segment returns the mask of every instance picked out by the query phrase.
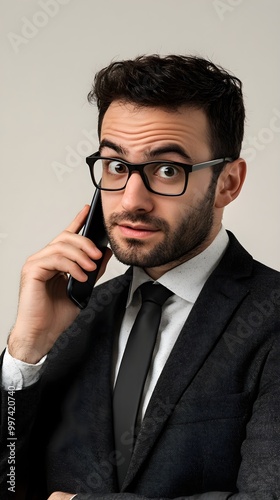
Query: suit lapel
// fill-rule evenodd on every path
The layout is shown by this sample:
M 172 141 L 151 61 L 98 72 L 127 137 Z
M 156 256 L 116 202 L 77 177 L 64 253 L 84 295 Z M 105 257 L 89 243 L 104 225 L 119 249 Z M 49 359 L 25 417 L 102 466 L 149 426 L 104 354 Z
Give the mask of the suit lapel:
M 126 478 L 123 485 L 123 490 L 126 489 L 151 451 L 157 439 L 179 400 L 211 353 L 217 342 L 223 333 L 229 320 L 248 292 L 248 287 L 238 279 L 251 273 L 252 259 L 239 244 L 231 234 L 232 243 L 221 262 L 209 278 L 191 312 L 183 328 L 159 379 L 149 404 L 140 430 Z

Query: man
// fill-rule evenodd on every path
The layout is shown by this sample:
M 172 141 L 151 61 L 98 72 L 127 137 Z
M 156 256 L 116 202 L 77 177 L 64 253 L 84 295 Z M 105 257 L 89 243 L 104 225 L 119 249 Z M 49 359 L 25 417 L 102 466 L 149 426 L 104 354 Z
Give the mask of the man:
M 223 209 L 240 194 L 247 166 L 240 156 L 245 114 L 240 80 L 203 58 L 178 56 L 161 57 L 156 55 L 113 63 L 97 74 L 89 100 L 96 100 L 99 112 L 100 151 L 88 159 L 94 181 L 98 186 L 97 165 L 102 165 L 101 192 L 104 218 L 112 251 L 120 261 L 132 267 L 124 275 L 94 288 L 88 307 L 81 312 L 66 295 L 67 274 L 84 283 L 87 279 L 86 272 L 96 269 L 93 260 L 101 258 L 101 253 L 91 241 L 79 234 L 88 213 L 88 207 L 84 208 L 66 230 L 41 251 L 29 258 L 23 268 L 17 320 L 9 337 L 8 348 L 3 356 L 1 498 L 14 486 L 13 497 L 22 499 L 81 500 L 130 498 L 251 499 L 263 500 L 280 498 L 280 357 L 279 332 L 280 274 L 255 261 L 222 225 Z M 154 280 L 153 290 L 161 284 L 170 291 L 163 306 L 158 335 L 136 418 L 137 428 L 128 428 L 118 435 L 116 394 L 130 330 L 141 304 L 139 285 Z M 126 413 L 134 396 L 121 387 Z M 139 378 L 124 376 L 124 381 L 136 386 Z M 16 421 L 8 420 L 14 400 Z M 111 254 L 108 249 L 102 268 L 102 273 Z M 11 469 L 11 459 L 15 459 L 15 470 Z M 9 433 L 14 429 L 16 440 Z

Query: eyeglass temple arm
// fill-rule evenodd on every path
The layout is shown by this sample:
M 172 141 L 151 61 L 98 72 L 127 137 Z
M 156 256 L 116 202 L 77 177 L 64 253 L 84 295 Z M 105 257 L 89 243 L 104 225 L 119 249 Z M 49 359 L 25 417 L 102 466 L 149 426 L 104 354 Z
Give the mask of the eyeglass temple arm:
M 196 164 L 192 166 L 192 172 L 203 169 L 204 168 L 214 166 L 223 163 L 232 162 L 233 160 L 233 159 L 229 157 L 224 157 L 226 158 L 222 158 L 209 161 Z

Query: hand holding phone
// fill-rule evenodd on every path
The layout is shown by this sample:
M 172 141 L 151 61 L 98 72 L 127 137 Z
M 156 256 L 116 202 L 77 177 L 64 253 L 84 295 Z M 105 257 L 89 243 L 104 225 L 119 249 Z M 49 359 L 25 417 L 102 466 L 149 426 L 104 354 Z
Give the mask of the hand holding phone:
M 96 188 L 91 204 L 89 213 L 83 230 L 82 235 L 91 239 L 104 256 L 108 242 L 107 234 L 104 225 L 102 208 L 100 190 Z M 67 293 L 69 297 L 80 309 L 84 309 L 87 305 L 97 278 L 103 259 L 103 258 L 96 260 L 97 267 L 94 271 L 86 272 L 88 279 L 86 282 L 80 282 L 77 280 L 70 276 L 67 288 Z

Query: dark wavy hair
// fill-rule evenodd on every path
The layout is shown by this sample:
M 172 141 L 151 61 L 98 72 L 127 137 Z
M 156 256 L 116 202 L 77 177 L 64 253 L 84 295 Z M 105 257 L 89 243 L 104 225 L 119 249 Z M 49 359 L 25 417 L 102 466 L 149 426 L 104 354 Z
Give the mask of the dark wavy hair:
M 132 60 L 117 61 L 102 69 L 96 74 L 91 90 L 88 95 L 88 101 L 97 103 L 99 113 L 98 122 L 98 130 L 99 136 L 104 115 L 111 103 L 116 100 L 122 100 L 139 106 L 150 107 L 159 107 L 171 110 L 176 110 L 183 105 L 203 110 L 207 116 L 209 127 L 210 145 L 214 158 L 229 156 L 235 159 L 239 157 L 244 133 L 245 112 L 242 91 L 242 82 L 223 68 L 206 59 L 195 56 L 172 55 L 162 56 L 156 54 L 139 56 Z

